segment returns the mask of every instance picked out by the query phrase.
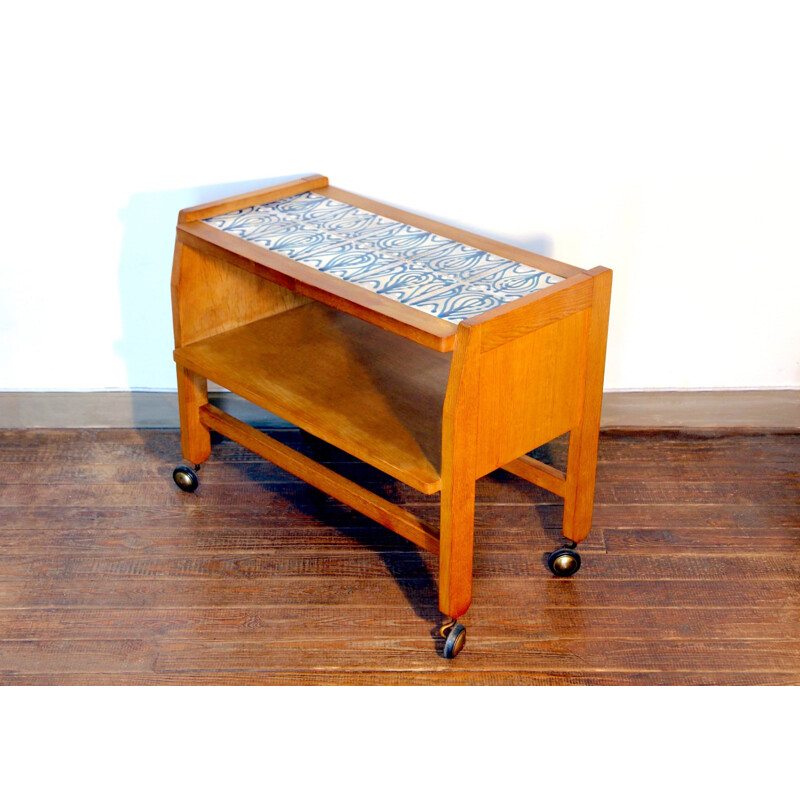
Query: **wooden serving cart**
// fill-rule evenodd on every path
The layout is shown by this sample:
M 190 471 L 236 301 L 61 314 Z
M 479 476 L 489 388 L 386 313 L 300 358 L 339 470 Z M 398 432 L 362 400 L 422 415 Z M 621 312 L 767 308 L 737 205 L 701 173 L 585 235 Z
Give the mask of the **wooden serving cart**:
M 173 479 L 182 490 L 193 491 L 199 485 L 195 469 L 211 455 L 210 430 L 219 432 L 439 557 L 439 608 L 447 620 L 441 629 L 445 657 L 454 658 L 465 644 L 466 632 L 459 620 L 471 603 L 475 481 L 500 467 L 563 498 L 563 545 L 547 559 L 554 575 L 571 576 L 581 565 L 576 545 L 588 535 L 591 525 L 612 271 L 601 267 L 587 271 L 329 186 L 327 178 L 315 175 L 259 191 L 184 210 L 179 214 L 172 280 L 172 292 L 182 451 L 192 467 L 176 466 Z M 426 494 L 442 493 L 439 529 L 208 403 L 208 379 Z M 526 453 L 569 431 L 566 473 L 538 461 Z

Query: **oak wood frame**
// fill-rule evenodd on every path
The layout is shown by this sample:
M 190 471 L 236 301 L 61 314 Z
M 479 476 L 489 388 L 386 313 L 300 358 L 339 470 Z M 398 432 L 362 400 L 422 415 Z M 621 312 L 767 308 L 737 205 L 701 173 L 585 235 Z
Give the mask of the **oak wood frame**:
M 198 465 L 210 456 L 210 430 L 221 433 L 417 544 L 439 555 L 439 606 L 443 614 L 457 619 L 471 604 L 475 480 L 500 467 L 564 498 L 563 535 L 576 544 L 590 534 L 612 273 L 603 266 L 587 271 L 328 186 L 327 177 L 313 176 L 179 212 L 172 280 L 172 292 L 182 447 L 184 458 Z M 189 345 L 315 301 L 334 308 L 443 354 L 453 351 L 441 415 L 441 483 L 422 487 L 426 491 L 441 490 L 440 530 L 207 403 L 207 377 L 189 367 Z M 310 190 L 564 277 L 563 282 L 454 325 L 283 257 L 201 222 L 210 216 Z M 525 454 L 568 431 L 570 440 L 565 474 Z M 324 419 L 313 433 L 324 439 Z

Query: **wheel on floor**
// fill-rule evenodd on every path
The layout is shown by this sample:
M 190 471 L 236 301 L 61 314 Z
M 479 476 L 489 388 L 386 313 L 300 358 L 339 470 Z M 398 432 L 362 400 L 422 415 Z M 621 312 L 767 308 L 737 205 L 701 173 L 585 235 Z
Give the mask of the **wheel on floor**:
M 581 563 L 581 559 L 579 554 L 575 549 L 563 547 L 556 550 L 549 554 L 547 564 L 552 573 L 558 577 L 567 577 L 573 575 L 580 569 Z
M 198 477 L 194 470 L 186 466 L 180 465 L 173 470 L 173 479 L 176 485 L 184 492 L 193 492 L 198 488 L 199 484 Z
M 454 659 L 462 650 L 466 642 L 466 627 L 454 620 L 441 626 L 440 633 L 445 639 L 443 654 L 446 659 Z

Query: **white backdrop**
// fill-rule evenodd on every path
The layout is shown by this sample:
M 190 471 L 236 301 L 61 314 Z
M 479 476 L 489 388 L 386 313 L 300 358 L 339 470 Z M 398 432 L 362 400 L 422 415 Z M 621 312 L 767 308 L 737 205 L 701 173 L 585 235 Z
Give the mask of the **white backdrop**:
M 337 185 L 585 267 L 610 266 L 615 272 L 606 387 L 615 388 L 800 387 L 800 278 L 797 233 L 800 210 L 799 50 L 791 3 L 449 2 L 155 3 L 23 3 L 5 10 L 0 55 L 4 75 L 0 268 L 0 389 L 174 388 L 169 283 L 175 218 L 179 208 L 306 172 L 323 172 Z

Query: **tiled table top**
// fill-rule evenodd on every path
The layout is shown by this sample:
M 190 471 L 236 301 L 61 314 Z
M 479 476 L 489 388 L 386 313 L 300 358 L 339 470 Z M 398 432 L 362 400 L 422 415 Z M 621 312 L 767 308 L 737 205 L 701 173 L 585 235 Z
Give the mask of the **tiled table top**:
M 445 320 L 455 323 L 559 282 L 562 278 L 311 192 L 208 218 L 204 222 L 304 264 L 394 299 Z

